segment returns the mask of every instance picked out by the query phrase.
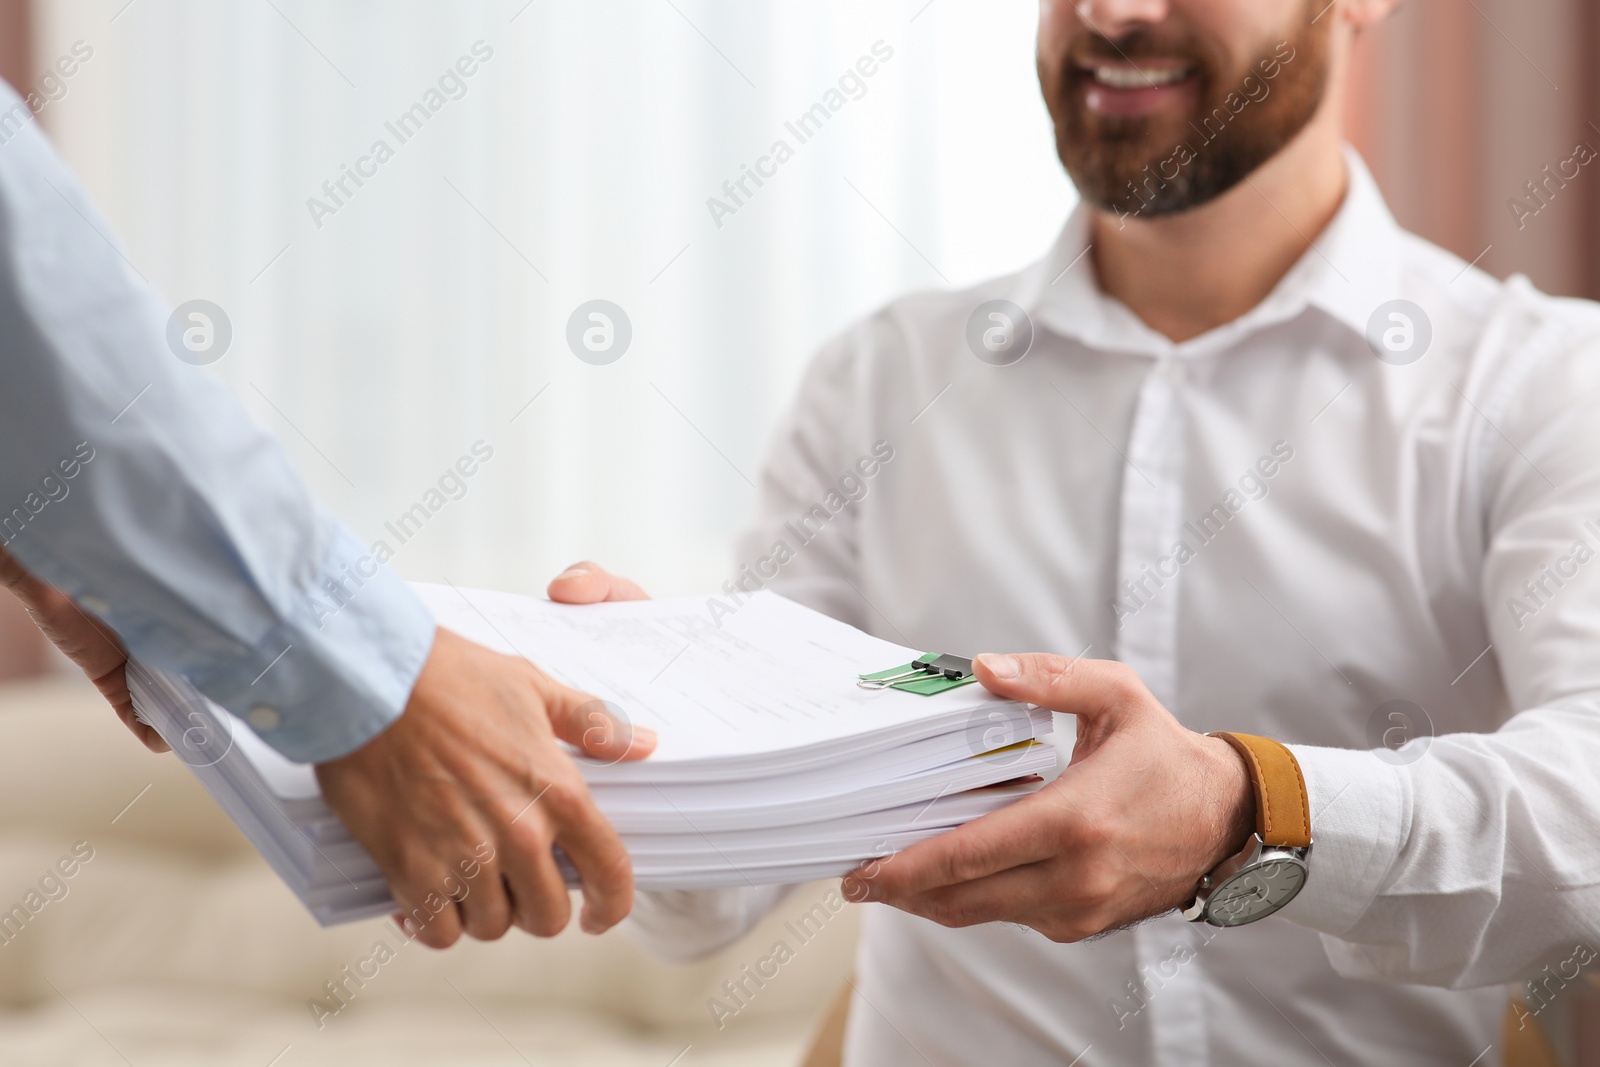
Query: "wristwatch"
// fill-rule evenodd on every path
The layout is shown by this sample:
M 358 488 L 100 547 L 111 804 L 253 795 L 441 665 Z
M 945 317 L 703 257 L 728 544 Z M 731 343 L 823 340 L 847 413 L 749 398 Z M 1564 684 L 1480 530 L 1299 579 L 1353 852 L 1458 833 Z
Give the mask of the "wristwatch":
M 1239 853 L 1226 859 L 1202 879 L 1193 902 L 1181 912 L 1186 919 L 1222 927 L 1245 925 L 1274 913 L 1294 898 L 1305 884 L 1312 845 L 1309 806 L 1303 775 L 1293 754 L 1281 743 L 1265 737 L 1227 732 L 1210 734 L 1226 741 L 1243 757 L 1251 776 L 1256 802 L 1257 830 Z

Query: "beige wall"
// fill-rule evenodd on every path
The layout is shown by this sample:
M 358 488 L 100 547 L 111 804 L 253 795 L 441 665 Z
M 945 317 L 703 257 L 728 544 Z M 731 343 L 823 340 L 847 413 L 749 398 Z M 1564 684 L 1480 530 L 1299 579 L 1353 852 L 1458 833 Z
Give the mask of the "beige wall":
M 30 14 L 32 5 L 30 0 L 0 0 L 0 77 L 15 86 L 21 86 L 32 80 L 33 62 L 33 39 Z
M 1507 202 L 1515 196 L 1536 207 L 1523 186 L 1570 157 L 1579 141 L 1600 151 L 1600 86 L 1593 58 L 1600 49 L 1600 15 L 1595 0 L 1404 0 L 1392 19 L 1368 33 L 1359 47 L 1350 136 L 1366 156 L 1401 223 L 1470 260 L 1485 252 L 1479 265 L 1499 276 L 1522 272 L 1547 291 L 1600 298 L 1600 159 L 1590 164 L 1519 227 Z
M 19 604 L 9 593 L 0 590 L 0 681 L 43 672 L 48 662 L 44 642 L 28 621 Z M 32 79 L 32 39 L 28 0 L 0 0 L 0 76 L 15 86 L 27 85 Z

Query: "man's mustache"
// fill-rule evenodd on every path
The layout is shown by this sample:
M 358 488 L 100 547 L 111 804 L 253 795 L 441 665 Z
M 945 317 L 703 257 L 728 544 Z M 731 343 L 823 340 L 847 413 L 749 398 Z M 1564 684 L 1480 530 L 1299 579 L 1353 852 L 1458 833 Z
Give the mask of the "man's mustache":
M 1136 63 L 1141 59 L 1179 59 L 1189 63 L 1202 72 L 1209 67 L 1209 56 L 1192 38 L 1169 33 L 1160 33 L 1144 28 L 1137 28 L 1114 39 L 1092 30 L 1073 44 L 1065 61 L 1074 71 L 1081 66 L 1102 61 L 1111 62 L 1120 61 Z

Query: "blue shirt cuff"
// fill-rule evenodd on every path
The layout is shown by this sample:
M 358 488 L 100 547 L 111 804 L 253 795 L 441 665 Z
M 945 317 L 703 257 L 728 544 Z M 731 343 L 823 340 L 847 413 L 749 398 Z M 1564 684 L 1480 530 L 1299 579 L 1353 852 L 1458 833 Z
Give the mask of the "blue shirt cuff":
M 331 547 L 317 577 L 280 622 L 246 655 L 187 672 L 190 681 L 206 695 L 238 716 L 271 746 L 296 762 L 323 762 L 348 754 L 372 739 L 399 718 L 434 641 L 435 625 L 431 614 L 407 584 L 341 525 L 336 525 Z

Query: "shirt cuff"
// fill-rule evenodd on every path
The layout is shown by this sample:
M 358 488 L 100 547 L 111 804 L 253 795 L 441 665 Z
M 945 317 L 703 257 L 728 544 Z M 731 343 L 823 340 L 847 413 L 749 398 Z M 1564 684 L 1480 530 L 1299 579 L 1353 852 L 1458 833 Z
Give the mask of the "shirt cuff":
M 1339 939 L 1357 925 L 1381 891 L 1408 835 L 1412 816 L 1412 785 L 1408 766 L 1387 761 L 1374 751 L 1288 745 L 1304 775 L 1310 804 L 1313 845 L 1305 887 L 1279 914 L 1289 921 Z
M 341 525 L 336 525 L 331 548 L 316 578 L 275 627 L 246 655 L 186 672 L 195 687 L 239 717 L 269 745 L 296 763 L 324 762 L 353 752 L 398 719 L 434 642 L 435 625 L 431 614 L 411 588 Z

